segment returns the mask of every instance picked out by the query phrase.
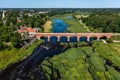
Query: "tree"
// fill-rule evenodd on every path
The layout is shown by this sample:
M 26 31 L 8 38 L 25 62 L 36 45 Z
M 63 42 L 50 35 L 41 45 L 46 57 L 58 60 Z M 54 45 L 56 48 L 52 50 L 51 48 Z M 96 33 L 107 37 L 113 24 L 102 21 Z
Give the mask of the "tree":
M 20 34 L 16 32 L 16 34 L 15 32 L 11 39 L 11 41 L 14 47 L 19 48 L 20 46 L 21 41 L 22 43 L 22 39 Z

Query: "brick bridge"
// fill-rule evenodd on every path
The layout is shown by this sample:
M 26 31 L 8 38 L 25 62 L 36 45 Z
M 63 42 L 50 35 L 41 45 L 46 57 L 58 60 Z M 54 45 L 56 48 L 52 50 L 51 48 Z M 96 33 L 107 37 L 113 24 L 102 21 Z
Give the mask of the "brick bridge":
M 53 36 L 57 37 L 57 40 L 60 41 L 60 38 L 63 37 L 67 37 L 67 41 L 70 41 L 71 36 L 72 37 L 76 37 L 77 39 L 77 41 L 79 41 L 81 37 L 86 37 L 87 39 L 87 41 L 89 41 L 91 37 L 96 37 L 97 41 L 98 40 L 103 37 L 107 37 L 105 38 L 108 39 L 115 35 L 120 35 L 119 33 L 35 33 L 34 36 L 35 34 L 36 38 L 41 39 L 41 37 L 47 37 L 49 42 L 51 40 L 49 39 Z

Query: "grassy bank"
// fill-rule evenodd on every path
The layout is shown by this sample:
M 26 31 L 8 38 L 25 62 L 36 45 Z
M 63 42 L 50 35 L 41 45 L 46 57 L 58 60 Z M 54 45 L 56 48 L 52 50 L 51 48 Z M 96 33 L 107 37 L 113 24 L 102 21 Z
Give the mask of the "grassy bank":
M 120 45 L 115 43 L 105 44 L 101 42 L 95 42 L 91 45 L 93 46 L 87 46 L 75 48 L 71 48 L 69 49 L 63 53 L 59 55 L 57 55 L 50 59 L 43 62 L 44 65 L 43 65 L 43 67 L 47 73 L 48 78 L 50 79 L 50 75 L 49 74 L 53 73 L 54 79 L 57 75 L 58 71 L 59 71 L 61 78 L 60 76 L 60 80 L 119 80 L 120 78 L 120 52 L 118 51 L 117 51 L 120 46 Z M 52 68 L 46 67 L 49 66 L 51 67 L 51 62 L 53 67 Z M 47 65 L 48 66 L 44 66 L 45 65 Z
M 68 30 L 71 32 L 76 33 L 84 33 L 88 32 L 87 29 L 86 29 L 75 19 L 76 20 L 71 20 L 67 19 L 69 20 L 64 20 L 69 26 Z
M 120 41 L 120 35 L 116 36 L 112 36 L 111 38 L 112 40 L 116 40 Z
M 34 49 L 35 48 L 36 48 L 38 44 L 42 43 L 44 41 L 40 40 L 38 41 L 37 39 L 33 44 L 28 47 L 23 48 L 19 49 L 17 49 L 13 47 L 10 48 L 0 52 L 0 70 L 3 70 L 4 69 L 9 65 L 22 60 L 29 56 L 32 52 Z

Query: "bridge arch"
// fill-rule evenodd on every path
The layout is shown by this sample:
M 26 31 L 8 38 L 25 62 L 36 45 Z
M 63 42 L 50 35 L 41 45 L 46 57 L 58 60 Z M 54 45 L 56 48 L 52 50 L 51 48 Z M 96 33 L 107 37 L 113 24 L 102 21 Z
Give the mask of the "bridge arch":
M 56 36 L 50 36 L 50 41 L 53 42 L 58 42 L 58 37 Z
M 40 35 L 39 39 L 45 39 L 43 40 L 48 41 L 48 36 L 43 36 L 45 35 L 41 36 Z
M 60 42 L 67 42 L 68 41 L 68 37 L 66 36 L 60 36 Z
M 70 42 L 77 42 L 78 41 L 78 37 L 74 36 L 71 36 L 70 38 Z
M 95 40 L 98 40 L 98 37 L 96 36 L 90 36 L 89 39 L 90 43 L 91 42 Z
M 104 36 L 102 36 L 98 39 L 108 39 L 108 37 L 103 35 Z
M 87 42 L 87 38 L 89 37 L 86 36 L 81 36 L 79 39 L 80 42 Z

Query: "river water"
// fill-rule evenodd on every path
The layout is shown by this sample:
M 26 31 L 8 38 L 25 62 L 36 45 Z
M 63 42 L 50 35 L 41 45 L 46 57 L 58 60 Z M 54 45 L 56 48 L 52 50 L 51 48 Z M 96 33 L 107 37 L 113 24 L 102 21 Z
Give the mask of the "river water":
M 10 66 L 4 70 L 0 72 L 0 80 L 47 80 L 47 78 L 43 70 L 42 71 L 42 67 L 40 65 L 43 60 L 48 57 L 54 57 L 52 56 L 57 55 L 65 51 L 68 48 L 65 48 L 58 43 L 45 42 L 45 43 L 38 45 L 37 48 L 35 48 L 30 56 L 26 59 L 20 62 L 14 64 Z

